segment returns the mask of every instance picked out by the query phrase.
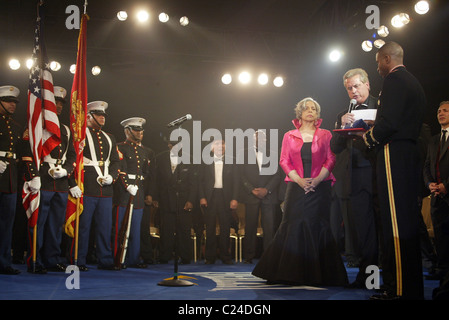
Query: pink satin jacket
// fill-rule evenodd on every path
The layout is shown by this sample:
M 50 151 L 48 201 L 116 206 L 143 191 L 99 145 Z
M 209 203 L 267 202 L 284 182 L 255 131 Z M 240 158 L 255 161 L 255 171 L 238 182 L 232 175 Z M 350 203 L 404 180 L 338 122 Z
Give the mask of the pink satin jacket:
M 328 177 L 324 180 L 331 180 L 333 185 L 336 180 L 332 172 L 336 161 L 335 156 L 330 149 L 330 141 L 332 136 L 331 132 L 325 129 L 320 129 L 319 127 L 323 119 L 319 119 L 316 126 L 317 128 L 314 135 L 311 148 L 312 154 L 311 178 L 318 176 L 322 167 L 327 168 L 330 173 Z M 282 145 L 280 159 L 280 165 L 286 174 L 285 181 L 291 181 L 287 174 L 292 170 L 296 170 L 300 177 L 304 178 L 304 173 L 301 155 L 301 149 L 304 143 L 299 129 L 301 125 L 298 119 L 294 119 L 292 122 L 297 129 L 289 131 L 284 135 Z

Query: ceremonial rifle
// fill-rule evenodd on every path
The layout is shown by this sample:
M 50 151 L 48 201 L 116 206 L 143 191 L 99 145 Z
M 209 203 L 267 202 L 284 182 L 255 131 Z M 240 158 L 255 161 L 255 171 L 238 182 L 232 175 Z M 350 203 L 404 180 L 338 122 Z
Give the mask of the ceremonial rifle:
M 119 246 L 117 252 L 115 256 L 114 263 L 117 268 L 121 269 L 122 265 L 124 262 L 128 245 L 131 223 L 132 217 L 134 196 L 130 195 L 125 214 L 120 227 L 118 239 Z

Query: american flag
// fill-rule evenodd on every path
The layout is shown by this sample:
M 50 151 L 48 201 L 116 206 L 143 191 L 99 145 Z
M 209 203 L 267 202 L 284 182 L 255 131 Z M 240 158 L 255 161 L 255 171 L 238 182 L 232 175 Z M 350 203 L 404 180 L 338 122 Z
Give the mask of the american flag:
M 39 13 L 36 22 L 34 37 L 34 45 L 32 53 L 33 66 L 30 70 L 28 93 L 28 109 L 27 113 L 29 142 L 37 170 L 39 170 L 41 161 L 48 154 L 60 143 L 60 129 L 59 122 L 56 110 L 53 85 L 53 81 L 44 44 L 42 25 L 42 1 L 39 4 Z M 33 227 L 37 221 L 37 215 L 39 204 L 39 192 L 35 194 L 30 193 L 29 183 L 25 183 L 22 194 L 23 198 L 23 202 L 29 221 L 30 226 Z

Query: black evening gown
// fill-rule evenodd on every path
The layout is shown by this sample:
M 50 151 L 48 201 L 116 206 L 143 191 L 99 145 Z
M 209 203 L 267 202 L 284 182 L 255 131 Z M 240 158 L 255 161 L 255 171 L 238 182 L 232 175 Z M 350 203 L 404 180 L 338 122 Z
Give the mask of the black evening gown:
M 253 275 L 266 280 L 270 283 L 276 283 L 292 285 L 329 286 L 345 286 L 348 282 L 347 274 L 329 223 L 331 199 L 331 181 L 322 181 L 314 191 L 306 194 L 300 186 L 292 181 L 288 183 L 286 192 L 284 214 L 280 225 L 272 241 L 253 270 Z M 311 143 L 304 143 L 301 152 L 305 177 L 310 176 L 311 166 Z

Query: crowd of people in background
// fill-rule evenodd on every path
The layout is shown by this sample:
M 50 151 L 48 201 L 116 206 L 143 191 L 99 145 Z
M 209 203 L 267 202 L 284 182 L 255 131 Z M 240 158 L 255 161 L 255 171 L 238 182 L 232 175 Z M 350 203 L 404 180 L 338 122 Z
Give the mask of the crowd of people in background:
M 351 102 L 349 110 L 345 108 L 337 115 L 334 132 L 321 128 L 320 103 L 312 98 L 304 98 L 296 105 L 293 129 L 285 133 L 280 152 L 278 171 L 270 175 L 261 174 L 267 154 L 274 151 L 266 148 L 266 135 L 262 130 L 255 133 L 254 144 L 239 152 L 255 155 L 256 163 L 235 164 L 227 158 L 224 139 L 210 143 L 214 161 L 209 164 L 187 164 L 180 161 L 180 142 L 169 140 L 166 151 L 157 154 L 143 142 L 146 120 L 137 116 L 123 120 L 124 140 L 117 143 L 117 138 L 103 130 L 107 117 L 108 102 L 96 101 L 87 104 L 87 125 L 84 152 L 84 185 L 81 189 L 72 176 L 76 166 L 73 137 L 68 126 L 60 124 L 61 142 L 36 168 L 27 133 L 13 118 L 19 90 L 10 84 L 0 88 L 0 274 L 20 274 L 13 264 L 26 264 L 30 273 L 64 272 L 68 264 L 76 264 L 81 271 L 88 271 L 90 264 L 107 271 L 128 268 L 146 268 L 153 263 L 168 263 L 175 260 L 186 265 L 198 259 L 207 264 L 233 264 L 233 234 L 243 238 L 243 264 L 255 264 L 252 274 L 270 283 L 294 285 L 343 286 L 350 288 L 366 288 L 367 267 L 374 264 L 382 269 L 382 289 L 371 299 L 424 299 L 423 266 L 428 270 L 427 278 L 440 280 L 440 287 L 435 289 L 433 298 L 448 297 L 449 238 L 449 144 L 446 131 L 449 126 L 449 101 L 442 101 L 436 115 L 443 132 L 431 138 L 429 126 L 423 123 L 426 101 L 423 89 L 415 77 L 403 65 L 404 51 L 398 43 L 388 42 L 376 54 L 377 71 L 385 79 L 378 98 L 371 93 L 368 74 L 361 68 L 351 69 L 343 75 L 343 85 Z M 32 193 L 40 192 L 40 205 L 36 228 L 28 227 L 21 192 L 25 183 Z M 77 238 L 65 232 L 66 208 L 69 201 L 81 198 L 83 202 Z M 132 210 L 125 260 L 117 262 L 121 246 L 121 233 L 128 210 Z M 421 208 L 426 197 L 430 197 L 430 212 L 434 233 L 431 238 L 424 222 Z M 66 89 L 54 86 L 54 92 L 58 115 L 66 104 Z M 356 119 L 354 110 L 376 110 L 376 120 Z M 349 284 L 344 262 L 348 268 L 360 268 L 355 281 Z M 200 249 L 194 254 L 194 240 Z M 37 243 L 34 253 L 32 244 L 33 237 Z

